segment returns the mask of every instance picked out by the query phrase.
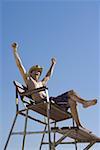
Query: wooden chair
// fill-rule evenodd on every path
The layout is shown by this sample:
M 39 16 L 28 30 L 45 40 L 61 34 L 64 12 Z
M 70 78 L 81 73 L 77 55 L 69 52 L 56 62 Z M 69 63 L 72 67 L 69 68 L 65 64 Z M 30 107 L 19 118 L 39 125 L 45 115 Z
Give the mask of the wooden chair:
M 48 144 L 49 146 L 49 150 L 55 150 L 56 147 L 60 144 L 75 144 L 75 150 L 77 150 L 77 143 L 89 143 L 84 150 L 87 150 L 93 145 L 97 142 L 100 142 L 100 138 L 97 137 L 83 128 L 79 128 L 75 127 L 74 121 L 72 117 L 70 112 L 66 111 L 66 112 L 59 106 L 53 102 L 49 100 L 48 88 L 46 87 L 44 87 L 29 91 L 27 88 L 16 81 L 14 81 L 14 83 L 16 90 L 16 113 L 11 129 L 9 133 L 8 138 L 5 145 L 4 150 L 6 150 L 11 136 L 12 135 L 16 134 L 23 135 L 23 137 L 22 150 L 24 150 L 25 144 L 25 139 L 27 134 L 39 133 L 42 134 L 42 137 L 39 149 L 40 150 L 42 149 L 42 145 L 44 144 Z M 27 124 L 28 118 L 41 124 L 45 125 L 44 130 L 45 131 L 33 132 L 28 132 L 27 129 Z M 13 131 L 18 115 L 24 116 L 25 118 L 24 132 L 13 132 Z M 47 96 L 47 99 L 45 100 L 37 101 L 32 99 L 31 95 L 40 91 L 45 91 Z M 73 121 L 73 125 L 69 127 L 64 127 L 60 128 L 56 126 L 56 123 L 62 121 L 66 120 L 68 119 L 72 119 Z M 43 116 L 47 117 L 47 122 L 41 120 L 33 117 L 34 116 L 29 115 L 29 111 L 34 111 L 42 115 Z M 19 103 L 20 99 L 24 105 L 24 109 L 20 109 L 19 107 Z M 74 140 L 70 142 L 63 142 L 64 139 L 68 137 Z M 44 138 L 45 134 L 48 134 L 48 142 L 44 142 Z M 57 141 L 56 138 L 56 133 L 58 133 L 61 135 L 62 135 Z M 54 136 L 53 141 L 51 141 L 51 133 L 54 133 Z M 51 127 L 51 124 L 54 124 L 54 127 Z M 25 100 L 25 97 L 29 98 L 27 99 L 29 100 Z M 49 121 L 53 120 L 52 121 L 52 122 Z

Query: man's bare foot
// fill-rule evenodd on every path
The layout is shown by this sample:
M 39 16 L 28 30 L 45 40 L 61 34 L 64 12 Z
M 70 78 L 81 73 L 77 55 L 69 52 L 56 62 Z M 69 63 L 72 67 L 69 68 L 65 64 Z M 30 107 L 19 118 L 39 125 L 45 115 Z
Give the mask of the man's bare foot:
M 95 100 L 86 101 L 83 105 L 84 108 L 86 108 L 96 104 L 97 103 L 97 99 L 93 99 Z

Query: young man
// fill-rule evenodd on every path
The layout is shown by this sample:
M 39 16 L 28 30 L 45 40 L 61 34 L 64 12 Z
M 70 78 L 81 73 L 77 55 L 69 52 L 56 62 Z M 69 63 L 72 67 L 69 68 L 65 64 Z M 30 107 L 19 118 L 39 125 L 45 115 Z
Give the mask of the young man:
M 51 59 L 51 64 L 50 68 L 47 73 L 45 77 L 40 81 L 39 80 L 40 77 L 42 72 L 43 68 L 38 65 L 34 66 L 33 66 L 29 69 L 28 74 L 26 71 L 19 56 L 17 51 L 18 47 L 18 44 L 16 43 L 14 43 L 12 44 L 13 52 L 17 66 L 18 67 L 21 74 L 24 80 L 26 85 L 29 90 L 35 89 L 46 85 L 52 74 L 56 63 L 56 59 L 54 58 Z M 62 108 L 62 109 L 67 110 L 69 108 L 70 108 L 72 116 L 74 119 L 76 123 L 76 125 L 82 127 L 82 126 L 79 119 L 77 109 L 77 103 L 81 103 L 85 109 L 86 108 L 96 104 L 97 102 L 97 100 L 96 99 L 90 100 L 88 101 L 83 99 L 79 96 L 72 90 L 69 91 L 56 97 L 50 97 L 50 100 L 52 100 Z M 43 100 L 41 99 L 46 99 L 46 95 L 44 91 L 43 91 L 36 93 L 32 95 L 32 98 L 38 101 Z

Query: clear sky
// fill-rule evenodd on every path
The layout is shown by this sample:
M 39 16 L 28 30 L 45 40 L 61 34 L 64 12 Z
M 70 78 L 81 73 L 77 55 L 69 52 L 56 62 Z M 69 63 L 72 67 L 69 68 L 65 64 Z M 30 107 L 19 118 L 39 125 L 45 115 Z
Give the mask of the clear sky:
M 100 49 L 99 40 L 100 32 L 99 28 L 100 22 L 100 5 L 99 1 L 89 0 L 79 1 L 73 0 L 69 1 L 65 0 L 66 1 L 48 0 L 47 1 L 21 0 L 23 1 L 17 0 L 12 1 L 8 0 L 3 0 L 1 4 L 2 11 L 1 18 L 1 26 L 2 39 L 1 52 L 2 60 L 0 65 L 1 69 L 0 80 L 1 85 L 0 104 L 1 104 L 0 109 L 0 149 L 3 149 L 5 143 L 15 114 L 15 90 L 12 81 L 17 80 L 23 84 L 23 81 L 18 69 L 16 66 L 12 51 L 11 44 L 16 41 L 19 45 L 18 51 L 21 57 L 23 64 L 28 72 L 29 67 L 35 64 L 38 64 L 44 67 L 43 73 L 41 79 L 45 75 L 50 65 L 50 61 L 52 57 L 56 57 L 57 61 L 54 73 L 48 84 L 50 96 L 55 96 L 60 94 L 73 88 L 80 96 L 84 98 L 89 99 L 97 98 L 98 100 L 97 105 L 87 109 L 84 109 L 79 103 L 78 110 L 80 118 L 84 126 L 90 130 L 95 134 L 100 137 L 100 95 Z M 41 136 L 37 135 L 32 135 L 27 137 L 26 148 L 25 150 L 38 150 L 40 138 L 41 140 Z M 22 137 L 16 136 L 12 136 L 7 150 L 20 150 L 20 146 Z M 33 122 L 29 122 L 29 130 L 36 130 L 40 129 L 39 125 Z M 23 127 L 23 120 L 19 119 L 15 128 L 19 129 Z M 95 144 L 91 150 L 99 150 L 100 144 Z M 57 147 L 57 150 L 64 150 L 68 147 L 64 145 L 64 148 L 62 145 Z M 74 147 L 70 145 L 68 148 L 69 150 L 73 150 Z M 67 126 L 67 121 L 62 123 L 62 126 Z M 48 147 L 44 146 L 44 150 Z M 80 149 L 83 147 L 81 144 Z

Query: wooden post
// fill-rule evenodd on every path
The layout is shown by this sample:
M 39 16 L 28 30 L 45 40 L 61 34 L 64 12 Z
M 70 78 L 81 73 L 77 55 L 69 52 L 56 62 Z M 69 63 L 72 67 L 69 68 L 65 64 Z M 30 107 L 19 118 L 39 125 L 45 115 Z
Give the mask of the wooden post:
M 50 122 L 50 103 L 49 98 L 48 89 L 45 89 L 46 94 L 47 98 L 47 118 L 48 130 L 48 134 L 49 146 L 49 150 L 51 150 L 51 135 Z
M 28 113 L 28 108 L 26 111 L 25 123 L 24 130 L 23 142 L 22 146 L 22 150 L 24 150 L 25 141 L 26 133 L 27 125 Z

